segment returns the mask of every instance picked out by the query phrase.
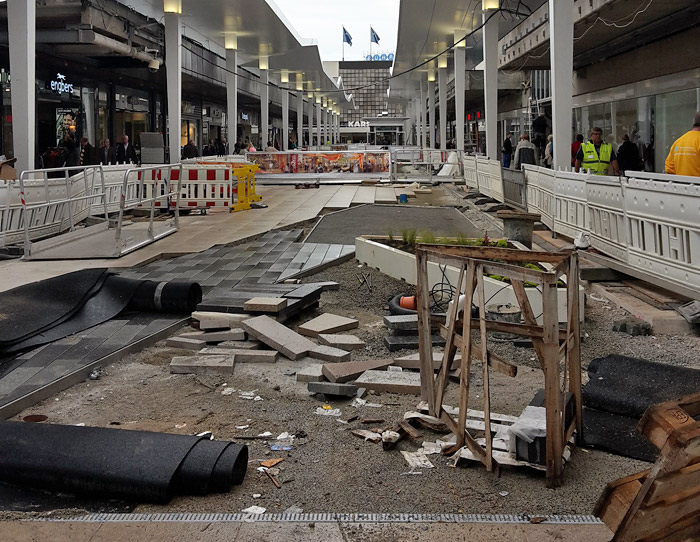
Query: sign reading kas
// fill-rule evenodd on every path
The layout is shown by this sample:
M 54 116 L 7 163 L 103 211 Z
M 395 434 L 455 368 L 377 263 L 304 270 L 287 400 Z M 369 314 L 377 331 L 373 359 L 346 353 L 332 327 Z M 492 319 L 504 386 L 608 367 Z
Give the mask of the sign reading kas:
M 66 76 L 57 72 L 57 79 L 50 82 L 50 86 L 51 90 L 61 93 L 65 92 L 72 93 L 73 91 L 73 84 L 69 83 L 66 83 Z
M 364 128 L 369 127 L 369 122 L 367 121 L 349 121 L 347 124 L 348 127 L 360 128 L 360 127 Z

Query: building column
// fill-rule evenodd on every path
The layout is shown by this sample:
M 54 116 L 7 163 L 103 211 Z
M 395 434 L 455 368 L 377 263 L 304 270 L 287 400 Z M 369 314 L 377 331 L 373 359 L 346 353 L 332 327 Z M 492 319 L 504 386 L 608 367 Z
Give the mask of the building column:
M 321 123 L 322 123 L 321 116 L 322 106 L 319 99 L 316 104 L 316 121 L 315 126 L 316 130 L 315 131 L 317 143 L 317 146 L 321 146 L 322 142 Z
M 289 151 L 289 135 L 290 131 L 289 120 L 289 91 L 285 90 L 280 90 L 282 99 L 282 142 L 281 149 L 285 151 Z
M 237 140 L 238 110 L 237 98 L 238 88 L 237 65 L 237 51 L 234 49 L 226 49 L 226 81 L 227 103 L 227 127 L 229 147 L 229 154 L 233 154 L 234 146 Z
M 552 124 L 554 155 L 553 169 L 569 169 L 571 164 L 570 153 L 570 148 L 573 101 L 572 95 L 573 77 L 573 20 L 574 8 L 572 0 L 549 0 L 549 11 L 550 43 L 557 45 L 550 48 L 552 92 L 552 107 L 553 115 Z
M 261 120 L 259 130 L 260 138 L 258 151 L 266 147 L 269 140 L 269 85 L 268 87 L 269 75 L 267 69 L 260 69 L 260 96 Z
M 436 124 L 435 121 L 435 83 L 433 79 L 433 81 L 429 80 L 427 85 L 428 91 L 428 119 L 429 117 L 428 131 L 430 138 L 430 149 L 436 149 L 437 147 L 435 141 Z
M 24 0 L 10 0 L 7 2 L 10 57 L 12 116 L 12 129 L 13 153 L 17 161 L 15 166 L 18 173 L 35 168 L 36 93 L 35 60 L 36 26 L 36 2 Z
M 181 158 L 181 114 L 182 90 L 181 77 L 182 65 L 181 42 L 181 25 L 179 13 L 166 12 L 164 16 L 167 88 L 169 145 L 169 155 L 170 163 L 178 163 Z
M 423 148 L 427 148 L 426 137 L 426 117 L 425 119 L 426 114 L 425 95 L 424 88 L 422 82 L 420 84 L 419 113 L 420 131 L 420 146 Z
M 483 31 L 484 82 L 484 92 L 486 135 L 486 155 L 491 159 L 495 160 L 498 156 L 498 137 L 497 133 L 498 109 L 498 18 L 494 9 L 484 10 L 482 15 L 484 24 Z
M 447 84 L 447 68 L 438 68 L 438 82 L 440 122 L 440 150 L 446 150 L 447 136 L 447 94 L 446 90 Z
M 297 107 L 297 147 L 300 148 L 303 144 L 303 129 L 304 107 L 303 93 L 300 89 L 297 93 L 297 100 L 298 98 Z
M 455 92 L 455 103 L 456 125 L 455 135 L 456 139 L 456 150 L 460 151 L 464 151 L 465 113 L 465 73 L 466 61 L 465 57 L 466 51 L 463 41 L 454 47 Z

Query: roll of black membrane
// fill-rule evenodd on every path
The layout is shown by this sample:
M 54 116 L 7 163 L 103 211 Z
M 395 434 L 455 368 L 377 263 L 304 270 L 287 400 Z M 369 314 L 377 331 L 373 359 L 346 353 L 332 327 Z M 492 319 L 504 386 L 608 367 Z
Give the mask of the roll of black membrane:
M 200 495 L 213 491 L 222 492 L 229 491 L 232 485 L 243 483 L 249 457 L 247 447 L 230 442 L 212 441 L 205 437 L 127 430 L 16 422 L 0 422 L 0 481 L 33 488 L 122 499 L 140 502 L 165 503 L 175 495 Z
M 201 287 L 198 283 L 185 281 L 157 282 L 145 280 L 139 286 L 127 306 L 127 310 L 181 314 L 194 312 L 202 299 L 202 292 Z

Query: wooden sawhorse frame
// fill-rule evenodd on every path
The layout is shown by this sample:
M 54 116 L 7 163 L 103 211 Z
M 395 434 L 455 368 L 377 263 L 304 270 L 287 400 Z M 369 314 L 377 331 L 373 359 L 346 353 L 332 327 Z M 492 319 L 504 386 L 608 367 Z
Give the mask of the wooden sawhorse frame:
M 489 331 L 503 332 L 530 337 L 544 374 L 546 419 L 546 478 L 548 487 L 561 486 L 564 447 L 576 430 L 579 439 L 582 432 L 578 255 L 575 251 L 554 253 L 522 251 L 489 247 L 418 245 L 416 249 L 417 269 L 417 294 L 422 398 L 428 403 L 430 414 L 444 420 L 457 438 L 456 444 L 444 453 L 451 453 L 465 446 L 492 472 L 499 467 L 492 454 L 492 434 L 485 429 L 485 450 L 466 430 L 471 360 L 481 361 L 483 374 L 483 405 L 485 428 L 490 428 L 489 368 L 513 377 L 517 375 L 517 366 L 488 351 L 486 338 Z M 428 261 L 451 265 L 460 270 L 453 304 L 441 326 L 441 333 L 446 339 L 445 354 L 436 376 L 433 369 L 431 335 L 431 316 L 429 302 Z M 509 278 L 516 299 L 520 307 L 524 323 L 505 323 L 487 319 L 483 274 L 494 274 Z M 461 352 L 459 415 L 457 421 L 444 411 L 442 402 L 448 381 L 447 376 L 458 348 Z M 562 275 L 566 275 L 567 329 L 559 330 L 557 284 Z M 541 325 L 533 312 L 524 282 L 535 283 L 541 292 L 542 302 Z M 569 425 L 565 426 L 564 409 L 567 385 L 574 402 L 574 416 Z M 518 266 L 522 263 L 550 263 L 553 269 L 546 271 Z M 456 302 L 463 292 L 465 296 L 464 317 L 460 318 Z M 478 301 L 478 318 L 471 318 L 471 309 L 475 294 Z M 464 339 L 471 337 L 474 330 L 479 333 L 479 342 Z

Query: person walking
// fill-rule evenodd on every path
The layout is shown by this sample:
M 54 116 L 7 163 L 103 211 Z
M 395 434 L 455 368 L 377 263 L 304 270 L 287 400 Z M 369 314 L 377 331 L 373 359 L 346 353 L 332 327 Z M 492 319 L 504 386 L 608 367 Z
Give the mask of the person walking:
M 547 144 L 546 142 L 545 152 L 544 163 L 546 167 L 551 169 L 553 164 L 553 137 L 551 133 L 547 138 Z
M 520 141 L 517 146 L 514 157 L 513 164 L 514 169 L 522 169 L 523 164 L 537 165 L 536 153 L 537 149 L 534 144 L 530 140 L 529 135 L 523 133 L 520 137 Z
M 693 128 L 676 140 L 671 147 L 667 158 L 665 162 L 665 169 L 666 173 L 679 175 L 700 177 L 700 111 L 695 114 Z
M 199 156 L 199 153 L 197 148 L 195 145 L 193 140 L 189 140 L 187 144 L 183 148 L 182 158 L 185 159 L 195 158 Z
M 97 162 L 104 165 L 109 165 L 115 163 L 114 154 L 114 149 L 110 145 L 110 139 L 106 138 L 107 139 L 102 140 L 101 144 L 97 152 Z
M 618 163 L 623 176 L 626 171 L 642 171 L 642 165 L 639 150 L 636 144 L 631 141 L 628 134 L 623 134 L 623 142 L 618 149 L 617 154 Z
M 512 134 L 511 132 L 507 132 L 502 146 L 503 162 L 503 168 L 509 168 L 510 166 L 513 150 L 513 145 L 511 140 Z
M 134 146 L 129 144 L 129 136 L 125 134 L 122 137 L 122 143 L 117 145 L 116 156 L 116 162 L 119 164 L 127 164 L 129 163 L 138 164 L 138 157 L 135 150 Z
M 575 165 L 575 171 L 579 172 L 582 167 L 591 173 L 597 175 L 607 175 L 611 166 L 615 176 L 619 175 L 620 173 L 616 155 L 610 144 L 602 141 L 602 129 L 598 127 L 594 127 L 591 132 L 591 136 L 590 141 L 582 144 L 576 156 Z
M 577 134 L 576 139 L 571 145 L 571 166 L 574 167 L 577 154 L 584 140 L 584 136 L 581 134 Z
M 94 153 L 95 149 L 89 142 L 88 137 L 83 137 L 80 142 L 80 147 L 79 160 L 78 165 L 82 166 L 87 165 L 92 165 L 96 163 Z

